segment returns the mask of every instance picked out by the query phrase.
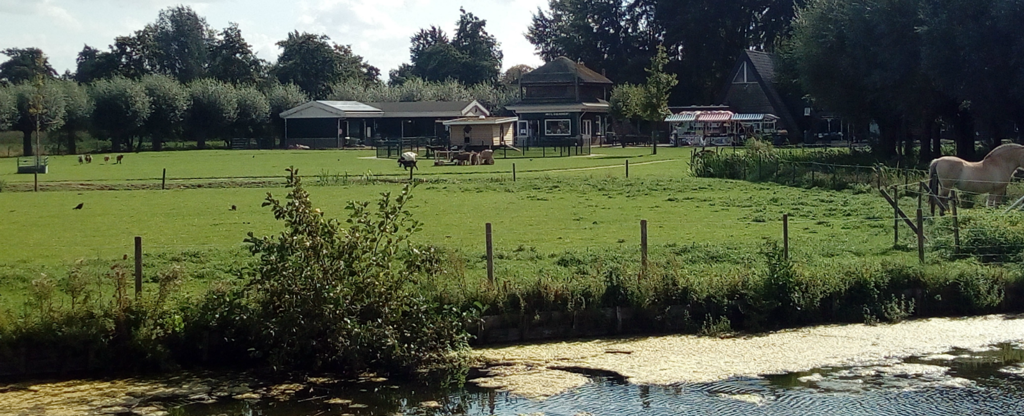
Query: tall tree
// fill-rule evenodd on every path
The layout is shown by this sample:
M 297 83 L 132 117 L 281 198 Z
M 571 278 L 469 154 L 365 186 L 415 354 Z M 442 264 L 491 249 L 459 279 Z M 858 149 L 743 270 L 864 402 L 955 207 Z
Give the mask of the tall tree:
M 16 97 L 13 88 L 9 87 L 0 86 L 0 131 L 8 130 L 17 119 L 18 114 Z
M 184 83 L 207 76 L 210 50 L 214 48 L 215 38 L 215 32 L 210 28 L 205 19 L 200 16 L 188 6 L 177 6 L 160 11 L 157 21 L 151 25 L 153 34 L 154 58 L 157 68 L 160 72 L 171 76 Z
M 379 71 L 365 63 L 362 57 L 354 54 L 349 46 L 331 45 L 329 36 L 295 32 L 289 33 L 288 38 L 277 43 L 283 52 L 271 72 L 283 84 L 294 83 L 313 99 L 321 99 L 329 94 L 333 84 L 349 79 L 369 81 L 373 71 L 379 76 Z
M 142 136 L 144 124 L 152 112 L 151 101 L 141 83 L 133 80 L 118 76 L 113 78 L 96 81 L 90 90 L 94 105 L 93 109 L 92 124 L 98 135 L 103 135 L 110 138 L 113 151 L 129 150 L 133 148 L 133 138 Z
M 500 81 L 504 86 L 511 86 L 517 84 L 520 78 L 525 74 L 531 72 L 534 68 L 528 65 L 523 64 L 519 64 L 511 67 L 502 74 Z
M 213 138 L 223 138 L 238 118 L 238 103 L 235 88 L 230 84 L 211 79 L 201 79 L 188 84 L 191 102 L 186 119 L 188 132 L 196 139 L 198 148 L 203 149 L 207 147 L 207 140 Z
M 634 118 L 648 121 L 651 127 L 651 135 L 652 153 L 657 154 L 656 124 L 664 121 L 666 115 L 671 114 L 668 108 L 668 100 L 672 89 L 677 83 L 675 74 L 665 73 L 664 68 L 668 61 L 665 47 L 658 45 L 655 56 L 651 58 L 650 65 L 645 70 L 648 75 L 646 81 L 643 85 L 622 84 L 613 89 L 611 107 L 614 116 L 630 119 Z
M 38 75 L 48 79 L 56 78 L 57 73 L 49 63 L 48 59 L 44 53 L 39 48 L 8 48 L 0 52 L 10 58 L 6 61 L 0 64 L 0 83 L 4 82 L 11 85 L 34 81 Z
M 460 8 L 460 15 L 454 37 L 451 44 L 464 57 L 456 77 L 467 86 L 482 83 L 494 84 L 497 80 L 502 66 L 503 54 L 495 37 L 486 31 L 486 21 Z
M 76 70 L 74 78 L 78 82 L 87 84 L 96 80 L 110 78 L 120 74 L 120 63 L 117 57 L 111 52 L 104 52 L 87 45 L 78 54 L 76 61 Z
M 64 95 L 54 81 L 46 82 L 42 76 L 37 76 L 35 83 L 25 83 L 15 86 L 12 91 L 16 98 L 18 117 L 13 127 L 23 133 L 23 155 L 30 156 L 35 155 L 32 136 L 35 131 L 49 132 L 59 129 L 64 123 L 65 112 Z
M 173 139 L 181 138 L 184 119 L 191 103 L 189 92 L 186 87 L 173 78 L 165 75 L 149 75 L 141 79 L 141 84 L 151 103 L 152 112 L 145 122 L 144 128 L 151 141 L 153 150 L 162 150 L 165 143 Z
M 56 83 L 57 87 L 61 90 L 64 100 L 65 113 L 64 122 L 59 131 L 61 143 L 69 154 L 77 153 L 78 136 L 79 132 L 87 130 L 91 120 L 93 108 L 93 103 L 85 87 L 72 80 L 63 80 Z
M 215 41 L 210 54 L 210 75 L 217 79 L 234 84 L 254 84 L 265 76 L 265 62 L 256 57 L 250 46 L 244 39 L 236 23 L 232 23 L 223 30 Z

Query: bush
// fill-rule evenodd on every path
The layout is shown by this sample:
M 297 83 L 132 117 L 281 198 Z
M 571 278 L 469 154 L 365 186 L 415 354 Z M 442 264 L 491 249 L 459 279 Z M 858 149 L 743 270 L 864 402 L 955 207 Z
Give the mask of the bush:
M 383 194 L 373 211 L 366 202 L 349 202 L 349 228 L 343 228 L 338 221 L 325 218 L 319 209 L 314 209 L 296 174 L 289 184 L 292 188 L 284 203 L 268 195 L 264 206 L 270 206 L 276 218 L 285 222 L 285 231 L 274 237 L 256 237 L 250 234 L 246 241 L 259 260 L 246 292 L 253 303 L 259 328 L 255 338 L 254 352 L 276 366 L 350 372 L 377 370 L 393 373 L 407 373 L 426 368 L 452 369 L 458 367 L 467 338 L 463 325 L 464 317 L 450 307 L 429 302 L 410 288 L 416 281 L 416 273 L 404 266 L 399 254 L 404 246 L 409 254 L 408 239 L 420 226 L 404 208 L 411 197 L 408 184 L 395 199 L 388 193 Z

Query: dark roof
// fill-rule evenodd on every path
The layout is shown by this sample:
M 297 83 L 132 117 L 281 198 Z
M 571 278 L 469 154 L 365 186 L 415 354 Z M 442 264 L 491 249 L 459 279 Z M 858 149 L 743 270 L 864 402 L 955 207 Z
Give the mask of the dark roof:
M 739 57 L 720 95 L 718 102 L 731 106 L 732 103 L 724 103 L 733 85 L 732 80 L 740 69 L 743 62 L 750 62 L 758 79 L 758 83 L 761 87 L 770 104 L 774 109 L 774 113 L 782 119 L 784 125 L 789 129 L 799 128 L 791 109 L 781 97 L 774 85 L 775 75 L 775 56 L 769 53 L 759 51 L 745 50 Z
M 580 84 L 612 84 L 613 82 L 604 76 L 594 71 L 563 56 L 557 58 L 534 70 L 522 75 L 520 82 L 523 84 L 573 84 L 577 82 L 576 78 Z
M 746 50 L 745 53 L 750 60 L 757 72 L 766 83 L 773 83 L 775 78 L 774 67 L 774 56 L 765 52 Z

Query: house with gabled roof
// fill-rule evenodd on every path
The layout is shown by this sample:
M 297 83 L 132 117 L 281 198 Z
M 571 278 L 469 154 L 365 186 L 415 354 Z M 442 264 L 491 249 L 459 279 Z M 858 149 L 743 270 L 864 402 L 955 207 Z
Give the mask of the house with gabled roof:
M 613 83 L 607 77 L 565 57 L 559 57 L 532 71 L 522 75 L 519 81 L 522 100 L 518 103 L 505 107 L 517 115 L 516 144 L 523 146 L 551 143 L 574 143 L 587 146 L 605 135 L 608 123 L 609 104 L 608 100 Z
M 775 56 L 765 52 L 746 50 L 738 58 L 728 82 L 723 86 L 717 101 L 736 113 L 755 114 L 771 114 L 779 118 L 778 122 L 780 131 L 784 129 L 792 141 L 800 140 L 809 121 L 798 118 L 798 114 L 804 117 L 803 108 L 794 108 L 793 103 L 787 102 L 777 88 L 775 69 Z

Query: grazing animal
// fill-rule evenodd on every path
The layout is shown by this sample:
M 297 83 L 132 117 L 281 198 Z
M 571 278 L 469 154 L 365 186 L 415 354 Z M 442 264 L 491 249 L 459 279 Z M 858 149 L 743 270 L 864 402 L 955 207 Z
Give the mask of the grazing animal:
M 110 158 L 109 156 L 104 156 L 104 161 L 105 163 L 109 162 Z
M 472 155 L 472 153 L 466 152 L 460 152 L 452 156 L 452 160 L 456 161 L 457 165 L 465 165 L 470 163 Z
M 237 209 L 236 205 L 231 205 L 231 206 L 230 210 L 232 211 L 236 211 Z
M 470 164 L 473 165 L 480 165 L 480 154 L 474 151 L 470 153 Z
M 92 162 L 92 158 L 91 154 L 86 154 L 85 157 L 85 161 L 86 163 L 90 163 Z
M 74 207 L 73 210 L 81 210 L 83 208 L 84 204 L 85 203 L 80 203 Z
M 116 164 L 121 164 L 124 156 L 122 155 L 118 155 L 116 158 Z
M 413 152 L 404 152 L 399 156 L 398 160 L 398 164 L 405 169 L 412 169 L 414 168 L 418 170 L 416 158 L 417 154 Z
M 480 152 L 480 160 L 481 164 L 486 165 L 494 165 L 494 156 L 493 158 L 494 151 L 490 149 L 487 149 Z
M 954 156 L 947 156 L 935 159 L 930 164 L 929 168 L 930 188 L 944 204 L 948 201 L 948 197 L 951 189 L 956 189 L 966 192 L 979 194 L 988 193 L 986 206 L 995 206 L 1000 204 L 1012 175 L 1016 170 L 1024 165 L 1024 146 L 1017 144 L 1005 144 L 994 148 L 981 162 L 969 162 Z M 945 214 L 942 209 L 940 205 L 940 215 Z
M 78 158 L 78 163 L 81 164 L 85 161 L 84 160 L 83 156 L 79 155 Z

